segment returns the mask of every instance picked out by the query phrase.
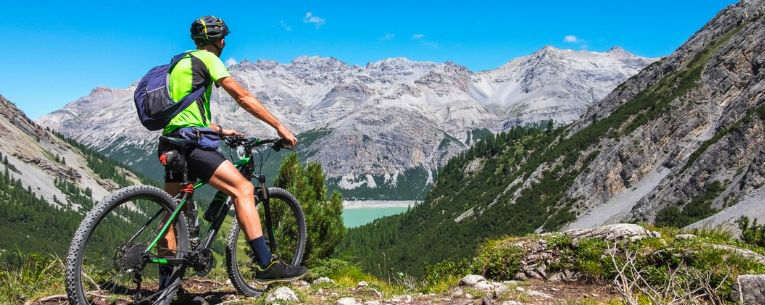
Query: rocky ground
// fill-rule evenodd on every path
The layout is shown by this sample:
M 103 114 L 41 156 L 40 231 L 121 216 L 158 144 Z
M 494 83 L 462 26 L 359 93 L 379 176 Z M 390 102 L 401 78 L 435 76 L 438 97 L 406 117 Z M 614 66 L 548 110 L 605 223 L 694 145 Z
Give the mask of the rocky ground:
M 386 294 L 364 281 L 358 282 L 355 287 L 345 287 L 327 278 L 319 278 L 310 283 L 302 280 L 291 282 L 283 286 L 271 287 L 260 297 L 250 298 L 237 294 L 233 286 L 223 282 L 197 278 L 188 279 L 184 284 L 184 291 L 173 304 L 297 304 L 378 305 L 461 304 L 494 304 L 509 305 L 534 304 L 607 304 L 618 300 L 617 292 L 609 287 L 585 282 L 548 282 L 540 280 L 494 282 L 477 275 L 470 275 L 465 277 L 456 285 L 447 291 L 440 293 L 416 293 Z M 56 295 L 25 303 L 28 305 L 41 305 L 68 304 L 64 295 Z M 112 298 L 103 298 L 96 304 L 124 304 L 123 300 Z
M 765 304 L 765 276 L 744 274 L 762 273 L 765 260 L 763 249 L 745 245 L 720 232 L 712 231 L 696 231 L 692 234 L 675 230 L 656 231 L 651 228 L 633 224 L 616 224 L 593 228 L 502 239 L 487 243 L 471 262 L 471 266 L 463 266 L 454 273 L 444 273 L 433 283 L 402 278 L 385 281 L 353 271 L 331 272 L 332 279 L 321 275 L 320 266 L 309 273 L 310 281 L 300 280 L 267 288 L 258 298 L 239 295 L 228 281 L 193 277 L 184 282 L 182 291 L 173 304 L 331 304 L 344 305 L 495 304 L 508 305 L 531 304 L 687 304 L 708 304 L 711 299 L 734 301 L 744 304 Z M 64 294 L 29 300 L 26 305 L 68 304 Z M 129 304 L 127 299 L 105 295 L 95 298 L 95 304 Z M 659 286 L 672 288 L 659 293 L 654 290 Z M 225 278 L 222 272 L 214 278 Z M 464 275 L 467 271 L 488 276 L 474 274 Z

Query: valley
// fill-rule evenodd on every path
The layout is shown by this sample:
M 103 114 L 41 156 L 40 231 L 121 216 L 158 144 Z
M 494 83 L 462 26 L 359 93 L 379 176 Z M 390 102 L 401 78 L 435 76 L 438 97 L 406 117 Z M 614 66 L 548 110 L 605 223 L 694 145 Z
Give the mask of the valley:
M 208 268 L 197 277 L 188 268 L 182 290 L 171 304 L 492 305 L 527 305 L 764 304 L 765 277 L 765 43 L 765 0 L 743 0 L 724 8 L 666 57 L 643 58 L 616 46 L 604 52 L 546 47 L 490 70 L 473 71 L 457 63 L 421 61 L 395 57 L 355 66 L 331 57 L 302 56 L 285 63 L 267 60 L 230 62 L 227 69 L 295 133 L 300 144 L 294 152 L 264 150 L 256 163 L 270 186 L 284 188 L 300 202 L 307 237 L 301 263 L 311 269 L 302 280 L 259 286 L 263 294 L 248 298 L 235 291 L 226 262 L 227 246 L 247 260 L 257 257 L 242 239 L 230 244 L 224 238 L 213 242 Z M 124 88 L 100 87 L 35 121 L 0 95 L 0 235 L 0 304 L 68 304 L 64 286 L 65 260 L 70 240 L 84 215 L 114 190 L 137 184 L 159 185 L 163 174 L 155 153 L 158 132 L 144 130 L 136 119 L 132 101 L 135 84 Z M 220 88 L 213 89 L 213 121 L 258 137 L 272 137 L 276 134 L 245 111 Z M 92 270 L 90 298 L 94 304 L 129 304 L 123 286 L 112 292 L 99 286 L 112 283 L 109 266 Z M 289 208 L 271 210 L 278 235 L 300 236 Z M 124 232 L 108 227 L 102 252 L 110 254 Z M 194 197 L 203 213 L 213 193 L 208 186 Z M 160 286 L 154 271 L 144 279 L 149 291 Z M 237 220 L 228 216 L 221 227 L 227 234 Z M 221 153 L 234 160 L 236 153 L 221 147 Z M 136 214 L 150 214 L 134 206 L 125 209 Z M 139 244 L 136 257 L 148 258 Z

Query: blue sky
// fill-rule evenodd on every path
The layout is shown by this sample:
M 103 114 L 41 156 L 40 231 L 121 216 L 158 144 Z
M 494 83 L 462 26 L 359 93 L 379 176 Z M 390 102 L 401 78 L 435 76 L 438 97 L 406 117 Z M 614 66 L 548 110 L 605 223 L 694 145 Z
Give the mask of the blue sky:
M 3 1 L 0 28 L 3 38 L 3 50 L 0 59 L 0 93 L 34 118 L 60 108 L 98 86 L 127 87 L 153 66 L 165 63 L 172 55 L 193 47 L 188 35 L 190 23 L 198 16 L 211 14 L 224 18 L 232 30 L 222 56 L 223 60 L 266 59 L 288 62 L 300 55 L 332 56 L 347 63 L 360 65 L 385 58 L 402 56 L 417 60 L 452 61 L 476 71 L 495 68 L 515 57 L 528 54 L 547 45 L 563 48 L 602 51 L 616 45 L 642 56 L 663 56 L 669 54 L 724 7 L 735 2 L 728 0 L 659 1 L 402 1 L 183 1 L 71 1 L 52 2 L 46 1 Z

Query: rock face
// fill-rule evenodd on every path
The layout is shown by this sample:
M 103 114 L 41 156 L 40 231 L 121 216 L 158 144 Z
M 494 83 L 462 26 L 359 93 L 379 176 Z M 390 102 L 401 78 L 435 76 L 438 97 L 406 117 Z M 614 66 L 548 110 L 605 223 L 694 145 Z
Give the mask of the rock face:
M 622 240 L 633 241 L 651 237 L 658 237 L 661 235 L 657 232 L 651 231 L 639 225 L 633 224 L 613 224 L 587 229 L 575 229 L 564 231 L 563 233 L 571 237 L 576 242 L 583 239 L 594 238 L 607 241 L 624 241 Z
M 385 185 L 394 187 L 408 177 L 423 185 L 432 181 L 432 172 L 475 141 L 472 130 L 486 129 L 496 132 L 515 125 L 550 120 L 565 124 L 579 117 L 589 105 L 599 100 L 618 84 L 654 60 L 632 55 L 619 48 L 603 52 L 570 51 L 547 47 L 535 53 L 516 59 L 495 70 L 474 72 L 453 63 L 416 62 L 403 58 L 393 58 L 371 63 L 363 67 L 348 65 L 333 58 L 301 57 L 288 64 L 269 61 L 244 62 L 229 67 L 233 75 L 294 131 L 304 134 L 303 149 L 311 160 L 320 161 L 334 185 L 349 190 L 364 188 L 374 191 Z M 143 130 L 134 114 L 132 99 L 133 86 L 125 89 L 96 88 L 91 93 L 40 119 L 40 123 L 143 170 L 156 169 L 153 153 L 157 135 Z M 274 136 L 274 131 L 255 120 L 221 90 L 216 89 L 212 107 L 213 121 L 260 136 Z
M 520 272 L 513 277 L 517 280 L 538 279 L 552 281 L 575 281 L 580 277 L 576 271 L 564 269 L 550 272 L 550 266 L 561 265 L 562 256 L 559 249 L 549 245 L 545 237 L 564 236 L 571 238 L 572 245 L 576 247 L 581 241 L 593 239 L 610 242 L 631 242 L 646 238 L 652 238 L 661 237 L 658 232 L 648 230 L 639 225 L 622 223 L 583 229 L 568 230 L 560 233 L 547 233 L 536 239 L 522 239 L 511 244 L 521 250 L 523 254 L 520 260 Z
M 761 38 L 765 33 L 763 1 L 743 1 L 722 11 L 671 55 L 651 65 L 619 86 L 604 99 L 594 104 L 572 128 L 572 133 L 595 125 L 598 120 L 616 119 L 624 114 L 625 121 L 610 130 L 615 136 L 603 137 L 589 149 L 600 152 L 566 192 L 567 197 L 576 199 L 577 215 L 598 215 L 598 221 L 587 223 L 574 221 L 571 228 L 625 220 L 642 221 L 655 221 L 660 213 L 667 219 L 675 212 L 683 213 L 693 209 L 714 211 L 735 205 L 765 184 L 765 113 L 763 107 L 765 100 L 765 48 Z
M 740 304 L 746 305 L 765 304 L 765 275 L 742 275 L 737 277 L 736 283 L 734 284 L 733 291 L 734 300 Z
M 765 35 L 765 3 L 760 0 L 740 2 L 723 10 L 670 55 L 650 65 L 618 86 L 604 98 L 593 103 L 581 117 L 534 151 L 515 160 L 511 152 L 517 149 L 511 142 L 491 159 L 479 154 L 472 160 L 465 160 L 465 176 L 483 177 L 475 181 L 465 179 L 466 188 L 483 188 L 488 176 L 498 184 L 480 200 L 460 205 L 451 202 L 461 195 L 439 190 L 442 197 L 438 203 L 452 219 L 458 218 L 460 226 L 469 226 L 470 222 L 503 224 L 507 221 L 494 216 L 523 206 L 529 211 L 534 205 L 544 206 L 546 215 L 533 224 L 537 232 L 548 230 L 586 228 L 617 222 L 652 222 L 683 227 L 701 221 L 695 227 L 730 223 L 741 216 L 765 218 L 761 202 L 765 199 L 765 95 L 765 48 L 762 39 Z M 475 159 L 484 164 L 496 164 L 492 173 L 476 173 Z M 526 225 L 523 220 L 516 220 L 516 227 Z M 724 209 L 726 213 L 717 218 L 714 214 Z M 461 210 L 447 210 L 452 206 L 460 206 Z M 514 229 L 508 224 L 504 231 Z
M 0 96 L 0 146 L 0 152 L 14 170 L 9 170 L 9 174 L 15 179 L 20 180 L 24 186 L 56 207 L 76 210 L 80 208 L 75 202 L 69 200 L 67 195 L 55 186 L 55 181 L 59 179 L 67 181 L 76 185 L 83 190 L 87 188 L 91 189 L 93 202 L 99 200 L 118 186 L 114 181 L 100 177 L 89 167 L 86 158 L 80 150 L 58 137 L 50 131 L 31 120 L 11 102 Z M 137 177 L 125 169 L 123 173 L 128 181 L 138 181 Z

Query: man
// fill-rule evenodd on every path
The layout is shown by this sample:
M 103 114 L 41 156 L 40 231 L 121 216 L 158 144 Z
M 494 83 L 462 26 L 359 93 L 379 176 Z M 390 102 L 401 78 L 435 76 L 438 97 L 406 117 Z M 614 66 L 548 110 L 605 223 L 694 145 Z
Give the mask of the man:
M 171 72 L 168 84 L 171 98 L 177 102 L 194 90 L 202 86 L 206 86 L 206 91 L 199 102 L 194 103 L 174 117 L 164 129 L 163 135 L 172 136 L 181 128 L 196 127 L 209 127 L 224 136 L 242 135 L 239 132 L 224 128 L 220 124 L 211 123 L 210 99 L 213 85 L 223 87 L 238 104 L 254 116 L 275 128 L 280 137 L 294 147 L 297 143 L 296 137 L 284 126 L 252 95 L 231 76 L 219 56 L 226 45 L 225 37 L 230 32 L 223 20 L 214 16 L 205 16 L 194 21 L 191 26 L 191 37 L 196 44 L 197 50 L 191 52 L 178 62 Z M 256 280 L 262 283 L 297 279 L 305 275 L 307 269 L 302 266 L 295 266 L 273 259 L 269 249 L 265 242 L 254 196 L 254 187 L 220 152 L 195 148 L 185 155 L 190 179 L 200 179 L 231 196 L 234 201 L 237 219 L 239 224 L 255 254 Z M 165 190 L 174 195 L 180 191 L 180 176 L 167 167 Z M 167 248 L 174 250 L 175 239 L 171 230 L 164 242 Z M 174 148 L 160 142 L 158 149 L 159 155 Z M 160 285 L 166 284 L 168 270 L 160 270 Z

